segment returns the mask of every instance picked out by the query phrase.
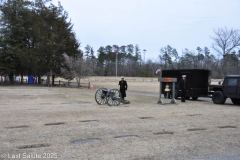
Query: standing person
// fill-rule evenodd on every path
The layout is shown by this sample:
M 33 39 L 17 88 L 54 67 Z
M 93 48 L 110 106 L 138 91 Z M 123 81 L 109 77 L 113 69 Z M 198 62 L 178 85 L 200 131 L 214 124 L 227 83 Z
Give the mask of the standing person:
M 188 81 L 186 79 L 186 75 L 182 75 L 182 79 L 179 84 L 179 90 L 181 93 L 181 102 L 185 102 L 186 92 L 187 90 L 188 92 Z
M 123 75 L 121 78 L 121 81 L 119 81 L 120 91 L 122 100 L 123 99 L 124 99 L 125 96 L 126 98 L 126 92 L 128 85 L 127 86 L 127 81 L 125 81 Z

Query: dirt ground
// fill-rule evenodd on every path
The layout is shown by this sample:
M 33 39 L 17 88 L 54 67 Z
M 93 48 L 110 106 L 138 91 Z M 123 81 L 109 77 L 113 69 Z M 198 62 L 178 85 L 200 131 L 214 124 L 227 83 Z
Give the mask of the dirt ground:
M 210 100 L 201 100 L 195 101 L 189 100 L 185 103 L 181 103 L 177 98 L 177 104 L 167 104 L 163 105 L 157 104 L 158 100 L 158 94 L 150 94 L 147 92 L 153 92 L 158 93 L 159 89 L 159 82 L 134 82 L 128 81 L 129 90 L 142 91 L 146 91 L 146 93 L 140 93 L 127 91 L 127 98 L 132 104 L 121 104 L 118 106 L 111 107 L 107 105 L 98 105 L 95 100 L 95 95 L 96 89 L 100 87 L 113 88 L 117 88 L 117 82 L 91 82 L 95 90 L 61 87 L 53 87 L 26 85 L 24 86 L 0 86 L 0 159 L 65 159 L 69 160 L 74 159 L 104 159 L 108 160 L 137 159 L 200 159 L 208 157 L 210 159 L 217 156 L 235 155 L 239 155 L 240 151 L 240 106 L 236 106 L 232 104 L 216 105 Z M 162 99 L 167 103 L 168 99 Z

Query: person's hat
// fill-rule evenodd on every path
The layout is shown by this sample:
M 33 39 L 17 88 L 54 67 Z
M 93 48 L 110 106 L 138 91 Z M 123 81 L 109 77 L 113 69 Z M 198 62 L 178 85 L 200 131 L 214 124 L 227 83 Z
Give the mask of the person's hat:
M 122 77 L 121 75 L 121 79 L 124 79 L 123 75 Z
M 182 75 L 182 78 L 186 78 L 186 75 Z

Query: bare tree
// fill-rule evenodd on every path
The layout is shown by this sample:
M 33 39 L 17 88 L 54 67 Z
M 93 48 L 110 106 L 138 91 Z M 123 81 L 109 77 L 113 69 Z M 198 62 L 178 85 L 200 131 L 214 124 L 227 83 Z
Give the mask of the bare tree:
M 92 47 L 89 45 L 88 44 L 85 48 L 85 54 L 86 52 L 85 56 L 88 57 L 90 56 L 91 51 Z
M 75 78 L 78 84 L 78 87 L 80 87 L 80 79 L 89 76 L 92 72 L 90 65 L 90 60 L 89 58 L 83 59 L 84 58 L 80 55 L 74 58 L 69 56 L 65 53 L 64 52 L 63 56 L 65 60 L 64 63 L 65 67 L 63 68 L 61 68 L 61 72 L 64 78 L 71 79 Z
M 240 47 L 240 35 L 239 30 L 230 29 L 229 31 L 226 27 L 224 28 L 218 28 L 217 30 L 213 29 L 215 36 L 216 37 L 211 37 L 214 41 L 213 45 L 212 43 L 212 48 L 224 57 L 225 59 L 226 55 L 230 54 L 233 49 L 238 47 L 239 45 Z

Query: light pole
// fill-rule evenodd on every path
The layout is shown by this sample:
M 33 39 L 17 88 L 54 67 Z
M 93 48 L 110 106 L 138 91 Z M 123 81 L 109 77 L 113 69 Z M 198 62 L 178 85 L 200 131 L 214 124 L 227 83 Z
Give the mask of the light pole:
M 117 51 L 116 53 L 116 78 L 117 76 Z
M 144 49 L 143 51 L 144 53 L 144 64 L 145 62 L 145 52 L 148 50 Z
M 117 50 L 113 45 L 112 50 L 114 53 L 116 51 L 116 65 L 115 63 L 116 67 L 116 78 L 117 76 L 117 51 L 116 50 Z

